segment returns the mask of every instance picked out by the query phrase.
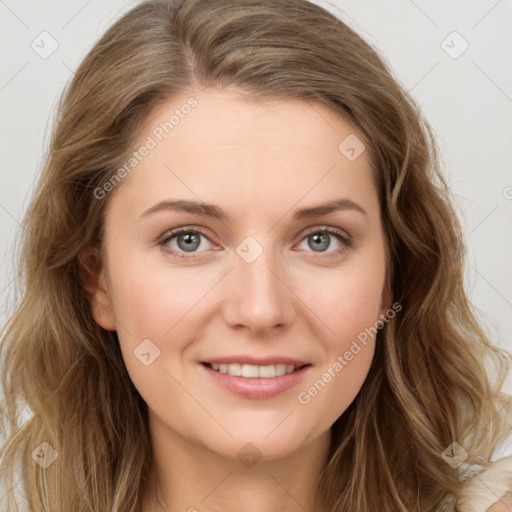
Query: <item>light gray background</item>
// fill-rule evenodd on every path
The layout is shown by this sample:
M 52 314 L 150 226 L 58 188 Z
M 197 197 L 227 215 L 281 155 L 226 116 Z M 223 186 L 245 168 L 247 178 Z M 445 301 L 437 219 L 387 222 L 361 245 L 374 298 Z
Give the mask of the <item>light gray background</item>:
M 512 351 L 512 30 L 512 0 L 387 0 L 334 0 L 330 2 L 317 2 L 334 12 L 355 29 L 380 52 L 399 80 L 420 104 L 437 134 L 449 182 L 461 210 L 466 231 L 467 258 L 466 279 L 468 290 L 487 332 L 495 344 Z M 14 239 L 41 167 L 58 96 L 89 49 L 111 23 L 138 2 L 122 0 L 55 0 L 51 1 L 19 0 L 0 0 L 0 43 L 3 51 L 0 66 L 1 151 L 0 182 L 0 325 L 4 325 L 11 310 L 12 286 L 15 275 L 12 255 Z M 52 37 L 59 46 L 50 56 L 40 56 L 31 46 L 39 47 L 39 53 L 51 50 Z M 451 35 L 455 30 L 462 37 Z

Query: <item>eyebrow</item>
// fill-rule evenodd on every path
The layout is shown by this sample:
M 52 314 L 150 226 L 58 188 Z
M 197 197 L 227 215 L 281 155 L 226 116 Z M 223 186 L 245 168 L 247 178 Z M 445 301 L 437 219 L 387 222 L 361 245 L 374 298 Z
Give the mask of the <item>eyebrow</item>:
M 223 222 L 231 222 L 234 218 L 221 208 L 215 205 L 195 201 L 167 199 L 162 201 L 147 209 L 142 213 L 139 219 L 151 216 L 158 212 L 171 210 L 172 211 L 180 211 L 217 219 Z M 301 220 L 324 215 L 334 212 L 339 211 L 351 210 L 359 212 L 367 217 L 367 212 L 357 203 L 347 198 L 340 198 L 331 200 L 324 204 L 296 210 L 293 216 L 293 221 Z

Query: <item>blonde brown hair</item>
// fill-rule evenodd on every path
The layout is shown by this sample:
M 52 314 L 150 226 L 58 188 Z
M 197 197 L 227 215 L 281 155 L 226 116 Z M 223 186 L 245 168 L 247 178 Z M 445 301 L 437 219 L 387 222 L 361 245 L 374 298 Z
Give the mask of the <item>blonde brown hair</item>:
M 120 18 L 88 53 L 61 98 L 44 169 L 22 225 L 18 288 L 21 297 L 2 333 L 4 407 L 1 470 L 7 512 L 16 511 L 13 487 L 19 480 L 30 511 L 136 512 L 153 463 L 147 424 L 147 406 L 132 383 L 123 362 L 116 333 L 104 330 L 94 322 L 82 280 L 81 250 L 90 245 L 101 247 L 105 207 L 122 184 L 101 200 L 93 192 L 105 185 L 129 157 L 138 130 L 154 106 L 194 87 L 219 88 L 234 84 L 247 92 L 247 98 L 290 98 L 322 103 L 350 121 L 365 138 L 378 190 L 390 257 L 389 267 L 393 296 L 403 309 L 381 329 L 371 370 L 358 396 L 332 427 L 332 445 L 318 491 L 327 511 L 416 511 L 451 510 L 463 480 L 473 468 L 485 466 L 509 432 L 509 397 L 500 392 L 510 362 L 506 353 L 491 345 L 480 327 L 464 289 L 462 232 L 448 193 L 431 129 L 413 100 L 399 84 L 373 48 L 338 18 L 316 5 L 302 0 L 153 0 L 141 4 Z M 456 470 L 443 459 L 442 453 L 454 440 L 468 452 L 466 463 Z M 57 461 L 44 470 L 30 454 L 45 442 L 58 453 Z M 28 406 L 33 416 L 20 426 L 23 405 Z M 485 367 L 493 368 L 494 381 Z

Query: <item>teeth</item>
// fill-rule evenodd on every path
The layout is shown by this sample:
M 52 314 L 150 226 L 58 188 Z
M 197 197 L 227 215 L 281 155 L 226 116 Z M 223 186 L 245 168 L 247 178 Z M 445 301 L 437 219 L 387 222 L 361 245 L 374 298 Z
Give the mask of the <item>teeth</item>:
M 276 376 L 276 365 L 269 365 L 267 366 L 262 366 L 258 367 L 254 366 L 248 366 L 248 368 L 250 368 L 251 373 L 257 373 L 257 375 L 250 375 L 253 376 L 257 376 L 261 378 L 272 378 Z
M 235 376 L 267 378 L 271 378 L 294 372 L 297 368 L 293 365 L 289 365 L 281 364 L 262 366 L 242 364 L 214 364 L 210 364 L 212 369 L 221 373 L 226 373 Z
M 275 366 L 275 376 L 279 376 L 283 375 L 287 373 L 287 369 L 287 365 L 283 364 L 278 364 L 276 365 Z M 294 370 L 294 366 L 292 365 L 288 367 L 291 368 L 290 372 L 288 372 L 289 373 L 293 371 Z
M 260 367 L 252 365 L 248 365 L 244 364 L 243 366 L 242 364 L 242 376 L 245 377 L 259 377 L 259 370 L 264 367 Z M 227 373 L 229 372 L 229 368 L 230 364 L 225 372 Z

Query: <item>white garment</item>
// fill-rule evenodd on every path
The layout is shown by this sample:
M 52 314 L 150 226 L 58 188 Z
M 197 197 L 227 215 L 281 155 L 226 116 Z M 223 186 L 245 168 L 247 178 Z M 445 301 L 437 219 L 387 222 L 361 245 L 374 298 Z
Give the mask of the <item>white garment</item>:
M 456 508 L 457 512 L 505 512 L 512 511 L 512 455 L 493 462 L 488 468 L 465 482 L 461 493 L 458 498 Z

